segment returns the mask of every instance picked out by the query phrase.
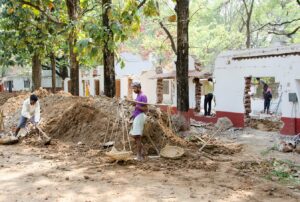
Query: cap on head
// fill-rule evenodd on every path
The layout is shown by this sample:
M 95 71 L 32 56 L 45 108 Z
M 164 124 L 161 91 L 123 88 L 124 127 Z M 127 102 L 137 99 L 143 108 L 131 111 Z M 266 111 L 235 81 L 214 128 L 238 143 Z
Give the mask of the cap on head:
M 141 88 L 141 83 L 139 82 L 133 82 L 131 85 L 131 87 L 134 87 Z
M 38 101 L 38 97 L 34 94 L 33 93 L 30 97 L 30 100 L 36 102 Z
M 213 79 L 212 78 L 208 78 L 208 81 L 213 82 Z

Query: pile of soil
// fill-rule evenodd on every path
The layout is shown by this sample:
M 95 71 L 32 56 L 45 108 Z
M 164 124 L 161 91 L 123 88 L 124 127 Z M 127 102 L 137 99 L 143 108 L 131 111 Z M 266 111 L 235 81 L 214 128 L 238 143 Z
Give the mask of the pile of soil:
M 19 95 L 20 94 L 22 93 L 12 92 L 14 93 L 2 92 L 0 94 L 0 106 L 7 102 L 7 100 L 13 97 L 15 97 Z
M 279 121 L 275 121 L 264 119 L 251 119 L 249 123 L 249 127 L 263 131 L 276 132 L 280 131 L 283 126 L 283 122 Z
M 90 147 L 99 147 L 102 143 L 110 141 L 115 141 L 115 145 L 117 149 L 123 149 L 123 126 L 121 122 L 116 123 L 116 120 L 122 115 L 117 111 L 119 104 L 118 100 L 102 96 L 93 98 L 79 97 L 72 96 L 67 93 L 60 92 L 56 94 L 52 94 L 43 89 L 33 92 L 40 98 L 41 112 L 41 116 L 42 120 L 40 125 L 44 132 L 53 138 L 58 139 L 64 142 L 72 143 L 76 144 L 80 142 Z M 143 138 L 146 154 L 152 154 L 156 153 L 156 148 L 161 149 L 167 144 L 188 146 L 187 142 L 176 135 L 170 129 L 167 123 L 167 119 L 165 114 L 155 109 L 150 109 L 145 127 L 144 135 L 147 137 Z M 29 97 L 30 93 L 9 99 L 2 107 L 6 116 L 5 119 L 5 129 L 10 130 L 15 128 L 18 122 L 20 116 L 23 101 Z M 129 118 L 133 108 L 125 104 L 124 107 L 125 113 L 125 117 Z M 125 136 L 126 149 L 129 149 L 127 136 Z M 133 139 L 129 138 L 134 151 L 134 146 Z

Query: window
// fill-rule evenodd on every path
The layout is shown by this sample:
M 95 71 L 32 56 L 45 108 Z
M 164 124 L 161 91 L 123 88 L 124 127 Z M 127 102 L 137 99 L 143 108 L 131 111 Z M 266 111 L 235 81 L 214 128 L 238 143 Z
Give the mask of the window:
M 274 77 L 260 77 L 260 81 L 261 80 L 264 82 L 271 88 L 272 92 L 272 99 L 275 99 L 279 97 L 278 92 L 279 87 L 279 83 L 276 83 Z M 252 83 L 256 84 L 254 85 L 256 89 L 254 96 L 255 98 L 259 98 L 263 99 L 263 85 L 255 78 L 257 77 L 253 77 L 252 79 Z
M 168 81 L 163 81 L 163 94 L 169 94 L 169 81 L 167 80 Z
M 26 79 L 28 80 L 24 80 L 24 88 L 30 88 L 30 80 Z

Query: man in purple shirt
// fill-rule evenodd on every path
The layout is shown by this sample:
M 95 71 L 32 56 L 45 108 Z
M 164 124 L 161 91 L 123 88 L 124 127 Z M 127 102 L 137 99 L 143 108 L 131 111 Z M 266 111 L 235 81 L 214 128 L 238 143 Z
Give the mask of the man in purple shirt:
M 143 132 L 145 120 L 145 113 L 148 109 L 147 104 L 147 98 L 145 94 L 141 91 L 141 85 L 139 82 L 135 82 L 131 85 L 134 91 L 137 95 L 135 101 L 132 101 L 135 108 L 131 117 L 132 120 L 133 118 L 133 125 L 131 130 L 130 133 L 134 138 L 137 146 L 137 160 L 143 160 L 142 148 L 142 144 L 141 139 Z

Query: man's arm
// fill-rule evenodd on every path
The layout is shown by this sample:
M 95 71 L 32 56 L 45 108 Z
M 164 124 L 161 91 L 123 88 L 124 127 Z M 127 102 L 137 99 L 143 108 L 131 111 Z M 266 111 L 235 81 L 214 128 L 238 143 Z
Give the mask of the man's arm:
M 147 101 L 147 97 L 146 96 L 142 96 L 141 101 L 141 103 L 145 103 L 146 104 L 141 104 L 136 106 L 137 108 L 143 112 L 149 111 L 148 110 Z
M 35 117 L 34 115 L 35 120 L 34 120 L 37 124 L 40 120 L 40 106 L 39 101 L 36 102 L 35 113 Z
M 136 106 L 137 108 L 143 112 L 149 111 L 148 110 L 148 106 L 146 105 L 142 105 L 144 106 Z

